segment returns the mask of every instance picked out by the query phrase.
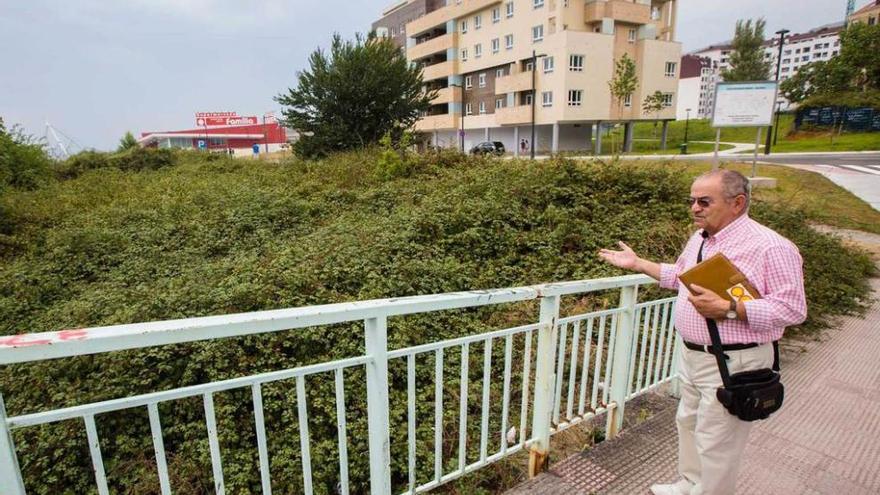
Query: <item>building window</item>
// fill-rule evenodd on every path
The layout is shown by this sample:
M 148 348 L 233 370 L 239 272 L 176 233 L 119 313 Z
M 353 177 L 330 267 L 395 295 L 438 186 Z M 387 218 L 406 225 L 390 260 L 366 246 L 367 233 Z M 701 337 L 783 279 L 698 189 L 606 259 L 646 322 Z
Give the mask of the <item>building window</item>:
M 499 109 L 503 108 L 504 104 L 504 100 L 503 98 L 499 98 L 495 100 L 495 109 Z
M 390 30 L 391 32 L 391 36 L 393 37 L 397 35 L 397 32 L 396 27 L 392 26 Z
M 536 8 L 540 8 L 544 6 L 544 0 L 533 0 L 533 8 L 538 9 Z
M 462 20 L 461 23 L 461 33 L 467 33 L 468 29 L 468 27 L 467 20 Z
M 486 85 L 486 74 L 484 73 L 480 73 L 478 79 L 478 84 L 480 88 L 484 88 Z
M 581 106 L 583 94 L 583 90 L 568 90 L 568 106 Z
M 628 32 L 628 42 L 631 43 L 635 43 L 637 39 L 637 30 L 632 28 L 630 28 Z
M 465 76 L 465 88 L 468 89 L 472 88 L 472 76 L 468 75 L 469 76 Z
M 485 101 L 480 101 L 479 106 L 479 114 L 481 114 L 481 115 L 486 113 L 486 108 Z
M 492 23 L 496 23 L 500 22 L 500 9 L 496 7 L 497 8 L 493 8 L 492 13 Z
M 543 25 L 539 25 L 532 28 L 533 42 L 539 42 L 543 40 Z
M 496 78 L 499 78 L 504 77 L 504 70 L 503 68 L 499 68 L 497 69 L 496 70 Z
M 531 72 L 533 69 L 533 64 L 530 60 L 529 62 L 526 62 L 524 71 L 525 70 L 527 72 Z
M 784 59 L 782 59 L 782 63 L 784 64 L 788 64 L 790 63 L 790 59 L 788 58 Z
M 659 7 L 653 6 L 652 5 L 651 12 L 651 19 L 654 20 L 659 20 L 661 17 L 661 12 Z
M 465 114 L 468 115 L 472 115 L 472 103 L 467 103 L 465 106 Z
M 531 105 L 533 100 L 533 94 L 531 93 L 527 93 L 525 96 L 525 105 Z
M 544 73 L 546 73 L 553 72 L 555 67 L 554 60 L 553 56 L 543 57 L 543 69 Z
M 507 34 L 509 35 L 505 35 L 505 41 L 506 49 L 512 49 L 513 47 L 513 35 L 511 34 Z
M 508 18 L 513 17 L 514 13 L 514 5 L 512 1 L 506 3 L 506 17 Z
M 631 107 L 632 105 L 632 96 L 631 94 L 627 94 L 624 98 L 623 103 L 625 108 L 626 107 Z
M 468 59 L 468 50 L 465 48 L 464 47 L 461 51 L 461 60 L 463 61 L 467 61 Z
M 544 91 L 546 92 L 542 92 L 542 105 L 543 107 L 547 107 L 552 106 L 553 102 L 553 95 L 551 91 Z
M 481 28 L 482 24 L 482 20 L 481 15 L 476 15 L 474 18 L 474 29 L 477 30 Z
M 584 59 L 584 55 L 570 55 L 570 59 L 569 68 L 570 71 L 579 72 L 583 72 Z
M 497 38 L 491 40 L 491 47 L 492 53 L 498 53 L 500 48 L 500 40 Z
M 665 76 L 668 77 L 675 77 L 676 69 L 676 65 L 678 65 L 674 62 L 666 62 L 665 67 Z
M 475 58 L 477 58 L 481 57 L 482 53 L 482 45 L 479 43 L 474 45 L 474 52 Z
M 671 93 L 664 93 L 663 96 L 663 107 L 671 107 L 673 104 L 673 94 Z

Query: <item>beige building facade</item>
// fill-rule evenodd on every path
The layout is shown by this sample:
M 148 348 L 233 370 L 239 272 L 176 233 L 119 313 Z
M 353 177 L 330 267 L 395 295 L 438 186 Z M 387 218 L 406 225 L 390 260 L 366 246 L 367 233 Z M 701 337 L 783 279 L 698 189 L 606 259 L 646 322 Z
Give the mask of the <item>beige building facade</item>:
M 880 0 L 872 0 L 868 4 L 855 12 L 848 18 L 848 22 L 863 22 L 869 25 L 873 25 L 880 24 Z
M 438 90 L 434 105 L 416 125 L 417 130 L 427 134 L 434 146 L 459 147 L 463 129 L 465 149 L 483 141 L 501 141 L 513 154 L 535 147 L 538 152 L 578 151 L 600 152 L 603 130 L 623 122 L 631 146 L 631 123 L 640 120 L 674 120 L 681 47 L 675 40 L 677 0 L 448 0 L 444 1 L 404 0 L 386 10 L 383 19 L 390 19 L 399 9 L 424 10 L 425 14 L 405 24 L 407 59 L 422 67 L 426 90 Z M 622 102 L 613 101 L 608 83 L 613 78 L 614 62 L 626 53 L 634 60 L 639 83 L 636 91 Z M 642 110 L 644 99 L 658 90 L 665 95 L 664 109 L 650 115 Z M 531 137 L 534 98 L 535 139 Z M 381 32 L 382 19 L 372 25 Z

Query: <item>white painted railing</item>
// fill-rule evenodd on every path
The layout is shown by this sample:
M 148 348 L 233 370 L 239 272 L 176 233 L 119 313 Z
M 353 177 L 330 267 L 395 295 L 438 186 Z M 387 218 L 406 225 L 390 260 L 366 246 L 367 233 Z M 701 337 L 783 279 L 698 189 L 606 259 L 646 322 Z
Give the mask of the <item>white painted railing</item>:
M 350 488 L 344 371 L 359 367 L 366 371 L 370 491 L 375 494 L 392 494 L 389 405 L 389 365 L 406 367 L 407 474 L 402 485 L 393 489 L 411 493 L 424 492 L 526 448 L 530 449 L 530 471 L 539 469 L 548 452 L 550 435 L 607 411 L 606 436 L 614 436 L 622 425 L 625 401 L 674 378 L 674 356 L 678 348 L 672 326 L 673 298 L 636 303 L 638 286 L 654 283 L 647 276 L 629 276 L 504 289 L 365 301 L 262 312 L 36 334 L 0 338 L 0 365 L 318 326 L 346 322 L 364 321 L 365 355 L 340 360 L 25 415 L 8 417 L 0 394 L 0 494 L 25 494 L 11 431 L 75 418 L 84 422 L 98 494 L 109 493 L 95 417 L 119 410 L 147 408 L 161 494 L 172 494 L 158 404 L 193 397 L 202 397 L 215 492 L 225 493 L 223 463 L 214 408 L 214 394 L 235 389 L 250 389 L 263 494 L 271 493 L 270 462 L 262 396 L 264 385 L 284 380 L 294 380 L 301 453 L 303 493 L 313 493 L 306 377 L 332 373 L 334 381 L 338 451 L 338 491 L 347 495 Z M 389 351 L 387 344 L 387 319 L 396 316 L 525 301 L 540 299 L 540 315 L 537 323 Z M 433 465 L 418 471 L 416 460 L 416 371 L 419 366 L 434 366 Z M 478 457 L 468 462 L 468 423 L 476 418 L 469 406 L 470 356 L 475 349 L 482 349 L 482 370 Z M 620 289 L 620 303 L 616 308 L 560 317 L 561 296 Z M 459 381 L 457 438 L 444 438 L 444 376 L 457 374 Z M 491 383 L 496 382 L 497 368 L 501 368 L 501 417 L 491 417 L 498 401 L 491 401 Z M 455 469 L 444 469 L 443 446 L 458 445 Z M 450 374 L 444 364 L 448 355 L 458 356 L 459 367 Z M 503 342 L 503 359 L 493 362 L 495 343 Z M 513 394 L 512 376 L 520 373 L 519 394 Z M 512 422 L 511 410 L 518 411 L 518 422 Z M 489 431 L 493 420 L 498 429 Z

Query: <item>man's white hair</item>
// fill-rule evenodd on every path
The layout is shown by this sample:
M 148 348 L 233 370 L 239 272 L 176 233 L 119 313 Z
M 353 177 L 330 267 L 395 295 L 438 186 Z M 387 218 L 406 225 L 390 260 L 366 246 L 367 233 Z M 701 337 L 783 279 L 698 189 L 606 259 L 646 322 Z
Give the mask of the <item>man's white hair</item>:
M 734 170 L 722 169 L 715 169 L 707 172 L 699 176 L 695 181 L 713 178 L 720 178 L 722 185 L 722 189 L 725 197 L 731 199 L 739 195 L 745 195 L 745 207 L 748 209 L 751 197 L 751 182 L 742 174 Z

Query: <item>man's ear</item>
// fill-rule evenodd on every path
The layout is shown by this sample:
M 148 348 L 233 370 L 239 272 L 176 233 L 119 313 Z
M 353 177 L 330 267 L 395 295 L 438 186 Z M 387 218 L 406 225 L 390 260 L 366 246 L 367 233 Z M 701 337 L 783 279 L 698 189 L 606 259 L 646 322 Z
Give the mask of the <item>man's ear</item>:
M 739 195 L 735 197 L 735 205 L 737 210 L 737 214 L 741 213 L 745 210 L 746 204 L 746 197 L 743 195 Z

